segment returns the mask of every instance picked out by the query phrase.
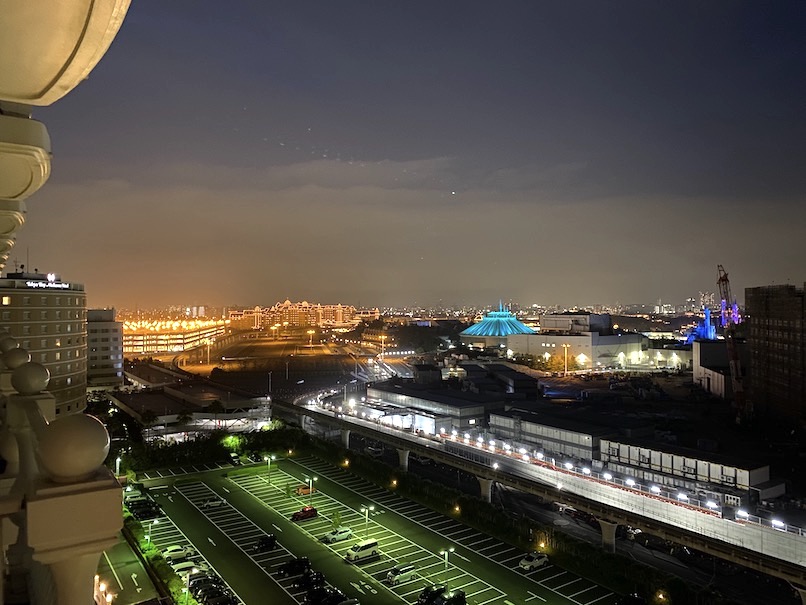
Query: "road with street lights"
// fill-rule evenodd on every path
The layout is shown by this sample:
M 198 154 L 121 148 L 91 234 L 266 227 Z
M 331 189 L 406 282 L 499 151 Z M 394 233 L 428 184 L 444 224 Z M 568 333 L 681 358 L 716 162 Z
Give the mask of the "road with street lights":
M 249 468 L 156 479 L 148 482 L 167 516 L 151 529 L 151 539 L 160 549 L 176 543 L 193 543 L 205 563 L 222 575 L 243 603 L 302 603 L 305 591 L 294 586 L 294 578 L 278 578 L 279 566 L 297 556 L 308 556 L 314 569 L 323 572 L 327 581 L 366 605 L 413 603 L 424 586 L 434 583 L 447 583 L 450 589 L 464 589 L 469 605 L 516 605 L 539 603 L 558 605 L 613 605 L 618 597 L 601 586 L 551 564 L 524 573 L 517 565 L 525 553 L 461 523 L 459 517 L 445 516 L 370 484 L 346 471 L 310 457 L 277 460 Z M 356 565 L 345 562 L 344 555 L 352 545 L 368 536 L 379 541 L 381 556 Z M 412 579 L 390 587 L 385 582 L 388 571 L 397 564 L 413 564 L 417 569 Z M 326 545 L 319 540 L 336 525 L 350 526 L 353 537 Z M 255 543 L 268 533 L 277 536 L 278 548 L 265 552 L 254 552 Z M 292 513 L 312 504 L 317 510 L 318 516 L 294 523 L 290 519 Z M 202 506 L 213 497 L 222 497 L 227 505 L 210 508 Z M 295 491 L 299 486 L 316 488 L 300 496 Z

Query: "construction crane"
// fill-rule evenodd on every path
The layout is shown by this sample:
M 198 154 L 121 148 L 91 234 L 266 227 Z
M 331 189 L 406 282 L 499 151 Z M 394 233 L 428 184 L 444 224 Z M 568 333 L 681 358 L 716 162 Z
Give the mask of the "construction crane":
M 727 350 L 733 394 L 734 406 L 737 415 L 736 420 L 737 424 L 748 423 L 753 415 L 752 403 L 747 399 L 744 389 L 742 372 L 738 348 L 736 342 L 736 327 L 740 320 L 737 304 L 732 296 L 728 276 L 722 265 L 718 265 L 718 278 L 717 283 L 722 301 L 721 312 L 721 322 L 723 327 Z

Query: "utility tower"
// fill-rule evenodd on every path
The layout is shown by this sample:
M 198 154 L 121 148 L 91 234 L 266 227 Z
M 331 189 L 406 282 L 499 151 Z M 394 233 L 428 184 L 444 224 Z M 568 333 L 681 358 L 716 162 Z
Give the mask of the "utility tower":
M 732 296 L 728 275 L 722 265 L 718 265 L 718 278 L 717 283 L 722 301 L 722 313 L 721 322 L 724 329 L 731 377 L 734 405 L 736 412 L 736 420 L 737 424 L 747 423 L 752 419 L 753 413 L 752 403 L 747 399 L 744 389 L 742 372 L 738 349 L 736 342 L 736 326 L 740 320 L 736 303 Z

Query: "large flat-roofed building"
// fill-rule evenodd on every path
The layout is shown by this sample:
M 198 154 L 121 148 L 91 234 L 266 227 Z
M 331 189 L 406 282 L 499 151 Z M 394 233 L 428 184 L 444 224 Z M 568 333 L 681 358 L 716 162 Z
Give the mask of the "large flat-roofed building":
M 86 407 L 86 373 L 87 351 L 86 298 L 83 284 L 64 282 L 57 274 L 14 272 L 0 280 L 0 327 L 16 338 L 19 345 L 30 353 L 32 361 L 42 364 L 49 370 L 51 376 L 47 390 L 55 396 L 56 415 L 80 412 Z
M 229 319 L 244 328 L 258 329 L 276 327 L 279 334 L 273 330 L 275 336 L 282 336 L 288 328 L 311 327 L 351 327 L 362 321 L 354 307 L 349 305 L 311 303 L 304 301 L 295 303 L 287 300 L 266 308 L 257 307 L 236 311 L 230 311 Z
M 488 395 L 412 383 L 402 383 L 391 381 L 373 384 L 367 390 L 367 399 L 393 405 L 399 410 L 408 409 L 414 413 L 421 412 L 434 419 L 433 429 L 425 429 L 426 433 L 436 434 L 442 429 L 449 434 L 451 430 L 463 431 L 483 428 L 486 422 L 486 415 L 490 410 L 503 409 L 505 400 L 499 395 Z
M 180 352 L 211 343 L 225 334 L 230 320 L 211 320 L 189 319 L 187 320 L 149 320 L 125 321 L 123 327 L 123 346 L 125 355 L 147 355 L 161 353 Z
M 748 397 L 757 412 L 768 412 L 775 416 L 786 418 L 801 425 L 806 425 L 806 299 L 803 288 L 797 288 L 791 284 L 749 288 L 745 289 L 746 315 L 749 328 L 746 335 L 749 352 L 749 382 Z
M 647 340 L 642 334 L 614 331 L 609 314 L 585 314 L 552 314 L 540 316 L 540 331 L 536 334 L 514 334 L 507 337 L 507 347 L 515 354 L 529 355 L 542 358 L 547 361 L 552 357 L 573 360 L 580 369 L 594 370 L 609 366 L 624 368 L 644 366 L 650 363 Z
M 93 309 L 87 311 L 87 388 L 112 388 L 123 385 L 124 381 L 123 358 L 123 323 L 115 320 L 115 309 Z

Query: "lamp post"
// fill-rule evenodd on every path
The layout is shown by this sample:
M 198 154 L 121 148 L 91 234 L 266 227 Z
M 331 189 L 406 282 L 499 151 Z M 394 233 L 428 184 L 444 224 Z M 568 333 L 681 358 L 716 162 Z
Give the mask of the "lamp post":
M 115 461 L 115 475 L 117 478 L 120 474 L 120 468 L 121 462 L 122 460 L 120 456 L 118 456 Z
M 568 348 L 571 346 L 568 344 L 562 344 L 561 346 L 563 347 L 564 351 L 564 376 L 567 376 L 568 370 Z
M 309 488 L 309 506 L 312 506 L 314 488 L 313 485 L 314 481 L 316 481 L 319 479 L 316 477 L 306 477 L 306 480 L 308 484 Z
M 448 560 L 449 554 L 455 551 L 455 547 L 450 547 L 440 551 L 440 555 L 442 555 L 444 560 L 444 570 L 447 571 L 448 567 Z M 447 585 L 447 578 L 446 580 L 446 587 Z
M 152 519 L 149 523 L 149 532 L 147 536 L 146 537 L 147 543 L 151 544 L 151 539 L 152 529 L 153 525 L 158 524 L 159 524 L 159 519 Z
M 312 349 L 312 338 L 315 333 L 315 330 L 308 330 L 307 333 L 309 336 L 309 348 Z
M 267 400 L 270 400 L 272 388 L 272 373 L 270 370 L 268 373 L 268 383 Z
M 271 483 L 271 462 L 276 459 L 276 456 L 272 454 L 271 456 L 264 456 L 264 460 L 267 464 L 267 468 L 268 482 Z
M 368 519 L 370 511 L 374 510 L 374 505 L 370 505 L 361 507 L 361 512 L 363 512 L 365 517 L 365 538 L 369 537 L 368 536 Z
M 191 575 L 192 575 L 198 572 L 197 568 L 193 567 L 190 571 L 186 576 L 185 599 L 185 604 L 189 603 L 188 602 L 189 592 L 189 584 Z

